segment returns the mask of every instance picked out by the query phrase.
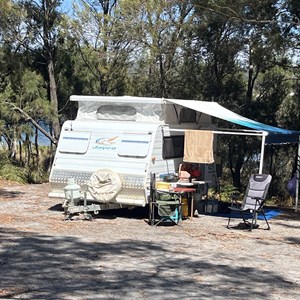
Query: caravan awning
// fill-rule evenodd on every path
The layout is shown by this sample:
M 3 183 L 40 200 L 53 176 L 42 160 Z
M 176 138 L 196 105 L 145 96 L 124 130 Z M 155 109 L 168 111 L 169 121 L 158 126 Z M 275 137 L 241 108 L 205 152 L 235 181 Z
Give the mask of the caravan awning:
M 280 128 L 261 123 L 242 116 L 231 111 L 227 109 L 215 102 L 189 100 L 163 99 L 167 102 L 179 105 L 220 119 L 239 125 L 249 128 L 267 133 L 265 143 L 268 144 L 298 143 L 299 139 L 300 131 L 293 131 Z

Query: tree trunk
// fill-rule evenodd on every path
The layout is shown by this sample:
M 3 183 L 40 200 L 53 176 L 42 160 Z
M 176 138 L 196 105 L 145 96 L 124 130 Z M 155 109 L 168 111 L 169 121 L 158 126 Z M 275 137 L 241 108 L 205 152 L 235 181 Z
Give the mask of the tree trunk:
M 12 143 L 11 154 L 11 158 L 15 160 L 16 159 L 17 151 L 17 137 L 16 130 L 14 127 L 13 132 L 13 139 L 11 145 Z
M 25 164 L 28 168 L 31 164 L 31 152 L 30 141 L 29 136 L 30 135 L 26 134 L 25 147 L 25 151 L 27 152 L 26 155 L 26 160 Z
M 50 98 L 50 100 L 54 108 L 56 116 L 54 121 L 53 122 L 54 136 L 56 140 L 58 140 L 60 132 L 60 126 L 58 114 L 58 104 L 57 91 L 57 87 L 54 72 L 54 64 L 52 58 L 49 58 L 48 65 L 49 86 Z
M 239 156 L 235 165 L 234 171 L 233 174 L 233 185 L 239 189 L 237 190 L 241 190 L 241 171 L 243 164 L 243 157 Z
M 20 140 L 19 141 L 19 164 L 20 166 L 24 166 L 22 152 L 23 151 L 22 148 L 22 144 Z
M 39 165 L 39 152 L 38 137 L 38 130 L 36 127 L 35 134 L 35 143 L 36 159 L 36 164 L 38 168 Z
M 233 150 L 231 145 L 229 142 L 229 149 L 228 153 L 229 167 L 231 172 L 233 185 L 234 186 L 240 190 L 241 188 L 241 169 L 243 165 L 243 157 L 244 159 L 243 153 L 245 152 L 241 151 L 243 150 L 239 151 L 235 164 L 234 161 L 234 157 L 233 159 L 234 154 L 234 150 Z
M 57 29 L 54 25 L 55 21 L 58 17 L 56 9 L 58 8 L 60 1 L 54 0 L 42 0 L 41 3 L 41 8 L 43 11 L 43 35 L 44 57 L 46 58 L 47 64 L 48 79 L 49 89 L 50 101 L 54 109 L 55 117 L 53 122 L 54 134 L 55 139 L 57 140 L 59 136 L 60 132 L 60 126 L 58 114 L 58 107 L 57 88 L 54 69 L 54 61 L 55 39 L 53 38 L 53 34 Z

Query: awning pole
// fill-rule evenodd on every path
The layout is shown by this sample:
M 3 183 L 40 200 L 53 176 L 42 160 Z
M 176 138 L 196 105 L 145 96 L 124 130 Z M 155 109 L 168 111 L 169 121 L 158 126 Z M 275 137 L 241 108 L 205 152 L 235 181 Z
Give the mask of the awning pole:
M 298 208 L 299 191 L 299 183 L 300 169 L 299 171 L 300 165 L 300 137 L 299 135 L 298 151 L 297 155 L 296 170 L 296 187 L 295 204 L 295 212 L 297 212 Z
M 176 132 L 184 132 L 187 130 L 207 131 L 209 131 L 215 134 L 219 134 L 236 135 L 240 135 L 245 136 L 249 135 L 250 136 L 262 136 L 269 133 L 257 131 L 240 132 L 230 131 L 221 131 L 210 129 L 176 129 L 170 128 L 164 125 L 166 127 L 165 131 Z
M 259 174 L 262 174 L 263 170 L 264 155 L 265 149 L 265 145 L 266 135 L 264 132 L 262 136 L 261 150 L 260 161 L 259 170 Z

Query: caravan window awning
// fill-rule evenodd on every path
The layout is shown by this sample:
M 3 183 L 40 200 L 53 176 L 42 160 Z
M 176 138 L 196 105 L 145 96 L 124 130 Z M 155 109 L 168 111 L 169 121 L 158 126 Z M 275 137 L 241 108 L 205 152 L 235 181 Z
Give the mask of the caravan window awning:
M 284 129 L 258 122 L 235 113 L 227 109 L 215 102 L 188 100 L 164 99 L 166 102 L 175 104 L 209 115 L 232 123 L 256 130 L 262 131 L 267 133 L 265 143 L 268 144 L 298 143 L 299 139 L 300 131 L 293 131 Z

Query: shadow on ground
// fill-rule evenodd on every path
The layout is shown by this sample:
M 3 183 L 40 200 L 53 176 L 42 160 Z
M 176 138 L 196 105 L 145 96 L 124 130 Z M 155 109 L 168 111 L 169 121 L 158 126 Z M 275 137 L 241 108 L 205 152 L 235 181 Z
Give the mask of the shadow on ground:
M 112 243 L 92 242 L 85 242 L 75 237 L 39 235 L 0 228 L 1 244 L 0 262 L 1 266 L 0 298 L 7 299 L 18 297 L 25 299 L 70 299 L 70 295 L 75 299 L 200 299 L 220 299 L 224 297 L 231 299 L 269 299 L 269 292 L 275 289 L 283 293 L 291 287 L 291 283 L 287 282 L 275 273 L 250 267 L 236 266 L 224 263 L 220 264 L 213 259 L 202 258 L 200 248 L 196 259 L 173 245 L 135 240 L 120 240 Z
M 7 198 L 15 198 L 25 193 L 18 191 L 13 191 L 0 188 L 0 197 Z

